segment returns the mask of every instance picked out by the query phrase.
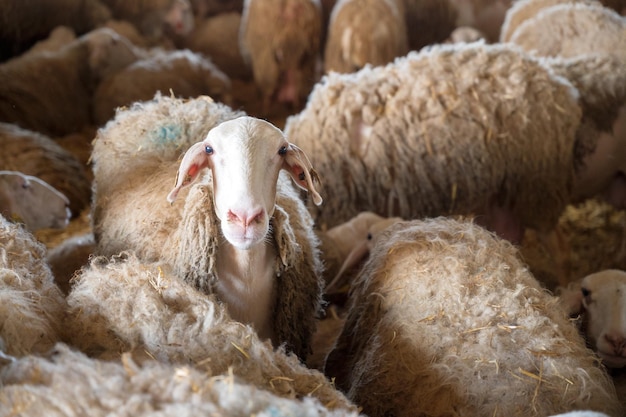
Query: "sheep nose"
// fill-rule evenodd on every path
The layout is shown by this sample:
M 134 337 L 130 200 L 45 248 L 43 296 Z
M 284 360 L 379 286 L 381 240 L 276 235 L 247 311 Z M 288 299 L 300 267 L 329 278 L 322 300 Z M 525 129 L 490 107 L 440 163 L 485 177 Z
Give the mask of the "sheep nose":
M 620 352 L 626 348 L 626 338 L 624 335 L 614 334 L 607 334 L 606 333 L 605 338 L 613 347 L 616 354 L 620 354 Z
M 228 219 L 229 221 L 241 224 L 243 227 L 247 227 L 251 224 L 255 222 L 260 222 L 263 218 L 263 209 L 261 208 L 251 210 L 228 210 Z

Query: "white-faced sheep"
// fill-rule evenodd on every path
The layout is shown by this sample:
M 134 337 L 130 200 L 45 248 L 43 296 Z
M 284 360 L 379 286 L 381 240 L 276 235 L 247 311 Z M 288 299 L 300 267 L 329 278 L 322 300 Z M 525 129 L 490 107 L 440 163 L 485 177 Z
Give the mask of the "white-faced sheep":
M 255 82 L 261 92 L 264 110 L 266 113 L 274 102 L 289 103 L 298 109 L 308 95 L 317 78 L 320 55 L 321 25 L 321 8 L 319 0 L 245 0 L 239 38 L 241 53 L 252 69 Z
M 564 78 L 554 76 L 550 68 L 519 50 L 502 45 L 472 44 L 438 46 L 411 53 L 386 66 L 365 69 L 353 74 L 328 74 L 314 89 L 303 111 L 286 119 L 285 134 L 306 152 L 318 169 L 326 174 L 323 192 L 327 197 L 325 205 L 312 209 L 319 225 L 332 227 L 366 210 L 388 217 L 397 216 L 408 219 L 448 214 L 480 214 L 481 222 L 511 240 L 520 241 L 524 226 L 545 230 L 552 228 L 570 197 L 573 172 L 574 143 L 581 116 L 577 90 Z
M 0 154 L 0 170 L 6 170 L 19 171 L 25 174 L 37 177 L 65 195 L 69 201 L 69 207 L 73 216 L 77 216 L 84 208 L 88 207 L 91 199 L 91 185 L 84 165 L 73 155 L 50 138 L 42 134 L 22 128 L 12 124 L 0 122 L 0 146 L 3 150 Z
M 30 353 L 44 353 L 60 340 L 66 306 L 64 297 L 59 289 L 54 283 L 51 272 L 45 261 L 45 247 L 20 225 L 15 224 L 0 216 L 0 351 L 9 355 L 20 356 Z
M 94 109 L 93 113 L 94 121 L 97 125 L 103 125 L 114 116 L 116 108 L 130 105 L 136 101 L 146 101 L 152 99 L 157 92 L 167 95 L 171 94 L 177 97 L 191 98 L 203 95 L 210 96 L 217 101 L 227 103 L 230 99 L 230 90 L 231 84 L 228 77 L 206 57 L 188 50 L 154 52 L 150 57 L 135 62 L 122 70 L 103 80 L 98 86 L 94 93 L 93 102 Z
M 354 72 L 369 64 L 373 66 L 383 65 L 392 61 L 397 57 L 405 55 L 409 51 L 407 31 L 407 27 L 405 23 L 404 8 L 400 0 L 340 0 L 334 7 L 330 19 L 324 54 L 324 72 L 334 71 L 343 73 Z
M 41 179 L 15 171 L 0 170 L 0 214 L 8 219 L 22 223 L 32 232 L 43 228 L 64 228 L 68 224 L 71 214 L 69 207 L 69 200 L 60 192 Z
M 123 352 L 132 351 L 139 359 L 148 357 L 167 363 L 196 367 L 211 376 L 232 374 L 239 380 L 282 397 L 291 398 L 314 397 L 330 408 L 354 409 L 321 373 L 305 367 L 295 355 L 286 353 L 282 348 L 274 349 L 269 341 L 260 339 L 252 327 L 232 319 L 223 303 L 219 302 L 214 294 L 208 295 L 193 288 L 173 274 L 169 266 L 162 263 L 142 263 L 132 254 L 125 253 L 112 259 L 95 258 L 89 267 L 81 270 L 68 297 L 68 342 L 90 355 L 114 360 Z
M 3 0 L 0 3 L 0 61 L 19 55 L 38 41 L 47 37 L 52 30 L 58 26 L 63 25 L 70 27 L 77 33 L 81 35 L 101 25 L 111 18 L 110 10 L 98 0 L 56 0 L 52 2 L 47 0 L 23 0 L 19 1 Z
M 6 417 L 19 410 L 19 415 L 26 417 L 42 416 L 55 417 L 68 417 L 122 415 L 161 417 L 170 416 L 212 416 L 225 415 L 233 417 L 266 416 L 349 417 L 358 417 L 356 410 L 336 409 L 331 405 L 327 406 L 313 397 L 295 398 L 285 398 L 254 386 L 231 374 L 211 375 L 188 366 L 176 366 L 153 361 L 137 362 L 129 355 L 124 355 L 120 361 L 105 361 L 89 358 L 65 345 L 59 344 L 44 356 L 31 356 L 18 359 L 4 367 L 0 375 L 0 415 Z
M 473 223 L 445 218 L 437 218 L 423 221 L 398 222 L 381 233 L 365 265 L 352 285 L 345 326 L 327 360 L 325 372 L 369 417 L 392 415 L 399 416 L 544 416 L 579 409 L 596 410 L 614 416 L 623 415 L 612 382 L 554 297 L 541 287 L 521 262 L 514 246 Z
M 626 367 L 626 272 L 614 269 L 608 269 L 588 275 L 581 280 L 560 291 L 560 298 L 563 305 L 572 316 L 582 315 L 582 330 L 591 345 L 607 367 L 616 368 Z
M 131 2 L 124 0 L 100 0 L 111 9 L 111 13 L 113 18 L 130 22 L 152 43 L 161 43 L 169 37 L 184 36 L 188 34 L 193 28 L 194 21 L 193 14 L 189 0 L 136 0 Z
M 216 293 L 228 306 L 234 318 L 255 324 L 262 337 L 270 337 L 277 345 L 284 344 L 303 358 L 306 353 L 320 303 L 322 281 L 317 239 L 312 229 L 313 221 L 289 177 L 299 186 L 307 190 L 317 204 L 322 202 L 313 182 L 318 176 L 301 150 L 288 142 L 280 130 L 261 120 L 247 117 L 205 97 L 187 101 L 161 97 L 151 102 L 139 103 L 126 111 L 118 111 L 116 118 L 100 130 L 94 144 L 93 158 L 95 175 L 93 221 L 98 254 L 112 255 L 127 249 L 134 250 L 144 260 L 166 260 L 179 276 L 195 287 L 208 293 Z M 178 172 L 178 156 L 188 147 Z M 171 180 L 177 176 L 176 188 L 171 191 Z M 198 183 L 191 187 L 182 187 L 199 178 Z M 171 205 L 179 192 L 181 201 Z
M 10 61 L 0 65 L 0 78 L 7 81 L 0 84 L 0 121 L 15 123 L 20 126 L 53 136 L 62 136 L 79 130 L 92 122 L 91 111 L 92 94 L 99 82 L 105 77 L 137 60 L 137 51 L 128 41 L 109 29 L 99 29 L 82 36 L 55 53 L 43 54 L 35 54 Z

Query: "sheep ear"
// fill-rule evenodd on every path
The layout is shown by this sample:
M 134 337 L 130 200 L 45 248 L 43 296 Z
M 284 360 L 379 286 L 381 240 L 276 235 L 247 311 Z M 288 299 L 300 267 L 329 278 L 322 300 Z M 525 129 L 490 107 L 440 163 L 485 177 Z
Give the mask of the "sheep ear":
M 175 186 L 167 196 L 167 200 L 170 204 L 174 202 L 180 190 L 184 187 L 190 184 L 196 180 L 200 171 L 209 166 L 209 159 L 206 153 L 204 142 L 198 142 L 190 147 L 182 159 L 175 181 Z
M 315 188 L 314 182 L 321 183 L 317 173 L 313 168 L 306 154 L 299 148 L 295 145 L 290 143 L 288 149 L 283 167 L 285 169 L 289 172 L 293 180 L 299 187 L 308 191 L 312 196 L 314 204 L 318 206 L 323 202 L 322 198 Z

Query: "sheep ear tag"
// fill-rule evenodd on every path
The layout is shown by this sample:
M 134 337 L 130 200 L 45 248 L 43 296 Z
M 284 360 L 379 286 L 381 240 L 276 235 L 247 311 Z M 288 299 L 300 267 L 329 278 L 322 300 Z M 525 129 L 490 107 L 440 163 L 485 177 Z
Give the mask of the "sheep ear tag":
M 174 202 L 179 192 L 182 188 L 191 184 L 197 179 L 198 175 L 202 169 L 208 167 L 209 163 L 209 158 L 205 151 L 206 145 L 202 142 L 198 142 L 190 147 L 184 156 L 178 170 L 175 182 L 175 186 L 167 196 L 167 200 L 170 204 Z
M 314 182 L 320 183 L 320 179 L 317 173 L 313 168 L 307 156 L 301 149 L 290 143 L 283 168 L 289 172 L 293 180 L 299 187 L 308 191 L 312 196 L 314 204 L 318 206 L 323 202 L 322 198 L 315 188 Z

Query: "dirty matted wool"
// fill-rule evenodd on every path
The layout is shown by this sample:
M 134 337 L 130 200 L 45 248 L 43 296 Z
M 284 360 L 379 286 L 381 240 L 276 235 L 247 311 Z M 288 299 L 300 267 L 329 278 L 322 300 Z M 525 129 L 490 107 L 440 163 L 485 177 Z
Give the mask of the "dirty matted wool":
M 59 340 L 65 306 L 65 302 L 62 292 L 54 283 L 54 279 L 45 259 L 45 247 L 39 242 L 22 226 L 8 221 L 0 214 L 0 350 L 9 355 L 20 356 L 30 353 L 40 353 L 48 350 Z
M 231 373 L 213 376 L 185 365 L 170 365 L 151 360 L 138 364 L 128 355 L 124 355 L 120 361 L 106 361 L 90 358 L 59 343 L 46 357 L 28 356 L 8 365 L 0 371 L 0 416 L 18 415 L 23 416 L 111 416 L 169 416 L 226 415 L 235 417 L 262 416 L 305 416 L 309 417 L 332 416 L 358 416 L 355 411 L 339 410 L 331 411 L 313 397 L 298 399 L 283 398 L 263 389 L 247 384 Z
M 324 174 L 325 180 L 321 192 L 326 197 L 323 206 L 310 208 L 319 225 L 330 227 L 346 221 L 366 209 L 388 217 L 418 218 L 442 215 L 480 213 L 489 203 L 508 208 L 526 227 L 550 230 L 570 198 L 573 172 L 573 148 L 581 114 L 577 92 L 566 79 L 554 75 L 549 67 L 510 45 L 473 44 L 437 46 L 412 53 L 384 67 L 365 68 L 353 74 L 330 74 L 314 87 L 304 111 L 287 119 L 285 130 L 287 137 L 305 151 L 318 171 Z
M 470 222 L 440 218 L 423 221 L 400 222 L 384 231 L 352 288 L 350 308 L 344 329 L 327 361 L 326 372 L 368 416 L 545 416 L 578 409 L 598 410 L 613 416 L 623 415 L 612 382 L 554 297 L 544 290 L 521 263 L 513 246 Z
M 283 348 L 274 350 L 269 340 L 261 342 L 253 328 L 228 318 L 225 307 L 213 296 L 200 292 L 174 275 L 165 264 L 142 263 L 132 254 L 108 260 L 102 257 L 97 258 L 77 277 L 69 296 L 68 341 L 90 355 L 107 358 L 116 357 L 122 352 L 133 350 L 165 362 L 194 366 L 213 376 L 225 374 L 230 370 L 243 381 L 282 397 L 293 398 L 312 396 L 330 408 L 354 409 L 352 405 L 332 385 L 321 373 L 304 367 L 295 355 L 285 353 Z

